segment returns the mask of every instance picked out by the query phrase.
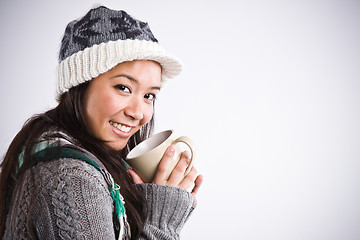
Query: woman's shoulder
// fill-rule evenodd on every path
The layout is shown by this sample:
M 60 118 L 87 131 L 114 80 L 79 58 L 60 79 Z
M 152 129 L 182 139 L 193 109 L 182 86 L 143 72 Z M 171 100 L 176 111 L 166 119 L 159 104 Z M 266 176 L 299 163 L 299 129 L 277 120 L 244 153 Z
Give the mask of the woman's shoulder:
M 68 157 L 69 158 L 61 158 L 43 162 L 38 163 L 37 165 L 33 167 L 32 171 L 42 179 L 42 181 L 47 181 L 48 178 L 56 178 L 54 177 L 65 179 L 72 181 L 77 179 L 81 181 L 86 181 L 97 182 L 102 185 L 107 186 L 106 182 L 103 176 L 100 171 L 93 166 L 86 162 L 82 160 Z
M 99 168 L 105 168 L 101 162 L 91 153 L 79 146 L 75 140 L 68 135 L 60 131 L 54 131 L 52 132 L 45 132 L 42 136 L 37 144 L 36 144 L 33 157 L 35 162 L 38 163 L 33 167 L 36 172 L 41 172 L 43 176 L 52 175 L 58 176 L 59 175 L 66 175 L 75 177 L 92 178 L 104 180 Z
M 111 199 L 109 192 L 110 191 L 109 186 L 113 186 L 109 182 L 112 178 L 103 164 L 98 158 L 75 141 L 72 137 L 61 132 L 51 132 L 49 133 L 43 134 L 43 137 L 38 143 L 33 153 L 33 158 L 36 165 L 32 167 L 33 176 L 37 179 L 38 183 L 37 184 L 45 194 L 52 191 L 57 191 L 58 188 L 67 187 L 69 191 L 83 192 L 87 196 L 97 195 L 98 198 L 102 198 Z

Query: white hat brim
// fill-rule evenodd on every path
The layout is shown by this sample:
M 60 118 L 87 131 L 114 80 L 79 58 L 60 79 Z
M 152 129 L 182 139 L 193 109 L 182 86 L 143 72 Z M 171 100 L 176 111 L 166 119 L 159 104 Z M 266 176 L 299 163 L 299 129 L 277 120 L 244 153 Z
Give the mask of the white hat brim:
M 117 65 L 122 62 L 137 60 L 152 60 L 158 62 L 162 68 L 162 81 L 165 81 L 178 75 L 182 70 L 182 64 L 179 59 L 166 53 L 166 52 L 158 43 L 144 40 L 134 40 L 129 39 L 125 40 L 111 41 L 87 48 L 82 51 L 79 51 L 60 62 L 58 69 L 58 83 L 57 92 L 59 95 L 67 91 L 73 87 L 97 77 L 97 76 L 108 71 Z

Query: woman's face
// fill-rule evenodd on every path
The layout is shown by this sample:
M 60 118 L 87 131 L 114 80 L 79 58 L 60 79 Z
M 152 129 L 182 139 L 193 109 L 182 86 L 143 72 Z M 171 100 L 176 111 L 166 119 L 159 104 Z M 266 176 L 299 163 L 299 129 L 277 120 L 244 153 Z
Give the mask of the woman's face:
M 134 61 L 121 63 L 109 71 L 92 80 L 84 96 L 83 108 L 86 124 L 92 135 L 104 141 L 111 147 L 117 150 L 123 149 L 126 145 L 130 137 L 139 130 L 142 126 L 150 121 L 153 115 L 153 109 L 155 97 L 160 90 L 161 80 L 161 67 L 157 62 L 146 60 L 136 60 Z

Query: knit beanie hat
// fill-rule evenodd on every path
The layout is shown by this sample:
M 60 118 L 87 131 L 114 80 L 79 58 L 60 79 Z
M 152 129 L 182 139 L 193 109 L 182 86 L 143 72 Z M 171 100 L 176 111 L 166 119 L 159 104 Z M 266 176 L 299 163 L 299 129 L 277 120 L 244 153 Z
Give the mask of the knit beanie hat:
M 173 77 L 179 74 L 182 69 L 182 64 L 178 59 L 166 53 L 152 33 L 147 23 L 135 19 L 129 15 L 124 11 L 118 11 L 109 9 L 103 6 L 91 9 L 83 18 L 70 22 L 66 27 L 64 36 L 62 40 L 59 57 L 58 78 L 57 92 L 59 96 L 73 87 L 97 77 L 101 74 L 107 72 L 121 62 L 136 60 L 153 60 L 159 63 L 162 68 L 162 81 Z

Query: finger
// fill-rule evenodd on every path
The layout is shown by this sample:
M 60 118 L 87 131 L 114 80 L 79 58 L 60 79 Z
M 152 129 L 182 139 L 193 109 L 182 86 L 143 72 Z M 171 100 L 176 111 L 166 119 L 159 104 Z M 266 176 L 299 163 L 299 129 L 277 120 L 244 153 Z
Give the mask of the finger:
M 195 179 L 196 179 L 198 174 L 197 173 L 197 169 L 196 171 L 195 167 L 192 167 L 189 173 L 184 177 L 179 185 L 179 187 L 191 192 L 194 187 L 195 183 L 194 185 Z
M 140 177 L 134 170 L 130 169 L 127 170 L 127 171 L 132 178 L 134 183 L 136 184 L 143 183 L 144 183 L 142 179 Z
M 203 177 L 204 176 L 200 175 L 196 178 L 195 182 L 195 186 L 192 191 L 191 193 L 193 197 L 193 206 L 195 206 L 197 201 L 196 195 L 199 189 L 202 184 L 203 180 Z
M 172 145 L 168 147 L 163 156 L 161 160 L 154 178 L 153 183 L 162 184 L 167 181 L 166 176 L 167 172 L 171 161 L 174 155 L 175 151 L 175 147 L 176 146 Z
M 178 186 L 184 178 L 184 175 L 187 167 L 190 161 L 190 154 L 188 151 L 184 151 L 181 155 L 181 157 L 180 159 L 171 173 L 168 180 L 168 184 L 172 186 Z
M 195 196 L 197 193 L 202 184 L 203 180 L 203 176 L 202 175 L 198 175 L 195 181 L 195 185 L 192 191 L 192 194 Z

